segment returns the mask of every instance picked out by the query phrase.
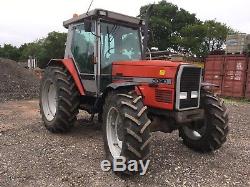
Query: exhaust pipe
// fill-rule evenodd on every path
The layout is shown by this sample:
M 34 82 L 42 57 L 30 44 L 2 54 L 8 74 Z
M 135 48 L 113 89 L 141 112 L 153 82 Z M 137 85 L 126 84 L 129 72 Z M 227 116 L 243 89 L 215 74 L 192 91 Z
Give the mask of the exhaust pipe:
M 151 4 L 147 10 L 146 15 L 145 21 L 144 32 L 143 47 L 143 52 L 142 59 L 145 60 L 146 58 L 146 54 L 148 46 L 148 42 L 149 38 L 148 34 L 149 26 L 149 21 L 153 8 L 154 4 Z

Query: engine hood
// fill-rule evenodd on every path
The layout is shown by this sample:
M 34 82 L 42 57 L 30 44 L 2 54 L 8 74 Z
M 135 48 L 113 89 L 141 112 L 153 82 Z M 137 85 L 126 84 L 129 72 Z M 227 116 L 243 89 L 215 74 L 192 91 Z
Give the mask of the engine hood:
M 119 76 L 120 77 L 134 77 L 153 78 L 173 78 L 175 77 L 178 70 L 178 67 L 182 64 L 186 64 L 181 62 L 177 62 L 158 60 L 143 60 L 141 61 L 130 61 L 114 62 L 112 65 L 112 76 L 115 77 Z
M 163 67 L 176 67 L 180 65 L 181 64 L 186 64 L 182 62 L 177 62 L 161 60 L 141 60 L 139 61 L 122 61 L 114 62 L 113 65 L 127 65 L 132 66 L 130 65 L 135 66 L 155 66 L 160 67 L 158 66 Z

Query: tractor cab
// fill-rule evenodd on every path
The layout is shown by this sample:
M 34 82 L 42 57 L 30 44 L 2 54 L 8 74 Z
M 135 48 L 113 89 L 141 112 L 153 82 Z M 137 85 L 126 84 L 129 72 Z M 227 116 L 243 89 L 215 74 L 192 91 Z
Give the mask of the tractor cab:
M 71 58 L 75 61 L 76 67 L 81 78 L 82 84 L 84 85 L 86 93 L 90 95 L 100 95 L 106 86 L 111 83 L 112 67 L 112 62 L 123 61 L 137 61 L 142 59 L 142 42 L 141 32 L 144 21 L 140 19 L 131 17 L 116 13 L 100 9 L 96 9 L 85 14 L 78 16 L 75 15 L 72 19 L 64 22 L 64 26 L 69 29 L 65 54 L 65 58 Z

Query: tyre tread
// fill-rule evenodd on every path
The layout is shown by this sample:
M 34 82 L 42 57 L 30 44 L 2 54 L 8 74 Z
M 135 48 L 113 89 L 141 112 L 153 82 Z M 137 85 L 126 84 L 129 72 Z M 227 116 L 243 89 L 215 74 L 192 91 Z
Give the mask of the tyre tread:
M 193 140 L 186 136 L 184 131 L 182 128 L 179 130 L 179 134 L 182 139 L 183 139 L 183 143 L 188 147 L 196 151 L 201 152 L 210 152 L 215 150 L 221 147 L 223 143 L 225 143 L 227 135 L 229 131 L 228 122 L 228 109 L 226 108 L 222 99 L 218 98 L 210 92 L 204 91 L 201 95 L 201 100 L 209 121 L 209 127 L 206 128 L 206 134 L 199 140 Z
M 42 115 L 45 127 L 50 131 L 54 133 L 62 133 L 67 132 L 72 128 L 75 121 L 76 121 L 76 117 L 79 111 L 79 93 L 77 89 L 74 81 L 72 77 L 66 68 L 61 66 L 50 66 L 46 68 L 44 76 L 42 80 L 42 83 L 49 79 L 54 81 L 54 84 L 56 84 L 58 97 L 58 104 L 57 113 L 55 117 L 55 119 L 50 122 L 46 120 L 46 118 L 43 113 L 41 95 L 40 98 L 40 103 L 39 101 L 40 108 L 40 112 Z M 43 84 L 41 84 L 40 93 L 42 93 Z

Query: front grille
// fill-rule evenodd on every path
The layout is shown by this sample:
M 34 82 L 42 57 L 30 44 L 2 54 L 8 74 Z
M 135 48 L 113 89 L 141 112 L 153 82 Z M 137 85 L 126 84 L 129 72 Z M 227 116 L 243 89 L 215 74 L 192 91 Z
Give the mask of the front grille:
M 182 109 L 195 108 L 199 107 L 199 95 L 198 98 L 191 98 L 191 92 L 194 91 L 198 91 L 199 94 L 200 92 L 200 88 L 201 72 L 201 68 L 190 66 L 184 66 L 180 68 L 181 75 L 177 76 L 179 77 L 179 80 L 177 80 L 177 84 L 179 84 L 178 88 L 177 93 L 183 92 L 187 92 L 187 99 L 183 99 L 179 100 L 179 106 L 176 108 L 178 109 Z M 177 98 L 178 99 L 179 99 L 178 95 Z M 182 72 L 181 70 L 182 68 Z
M 172 95 L 173 97 L 172 93 L 173 94 L 171 90 L 155 89 L 155 100 L 158 102 L 168 103 L 172 103 Z

